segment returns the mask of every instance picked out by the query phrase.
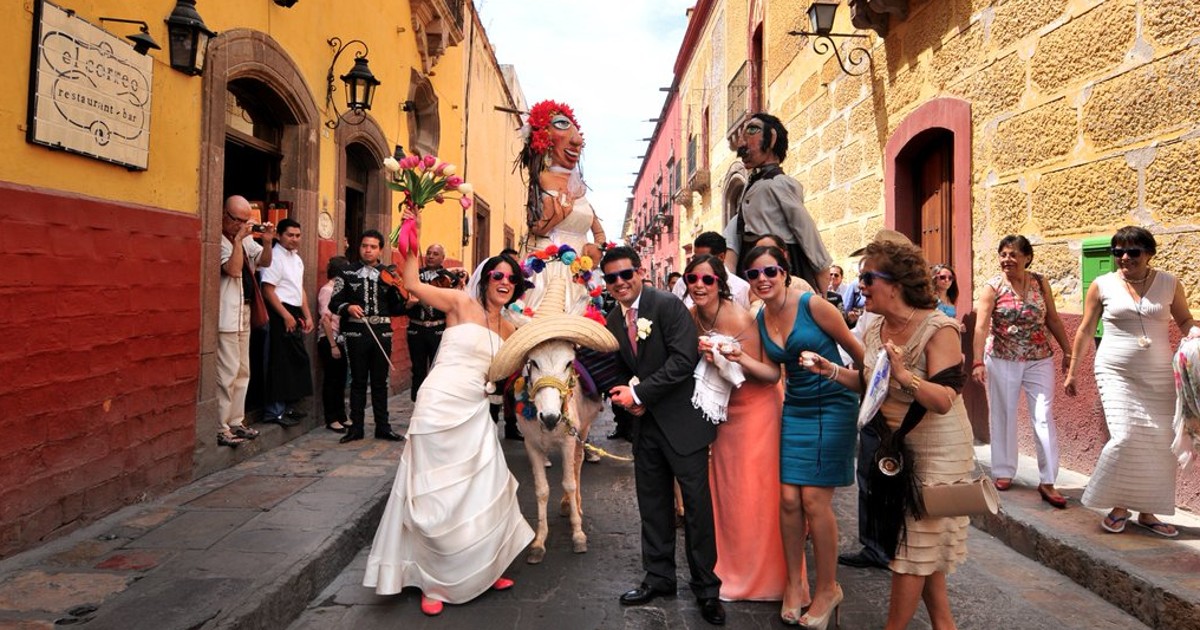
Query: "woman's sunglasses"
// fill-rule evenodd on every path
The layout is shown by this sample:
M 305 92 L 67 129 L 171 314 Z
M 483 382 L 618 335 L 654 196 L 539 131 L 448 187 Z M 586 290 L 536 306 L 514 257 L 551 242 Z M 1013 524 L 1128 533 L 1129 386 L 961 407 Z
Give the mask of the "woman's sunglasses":
M 603 278 L 605 282 L 611 284 L 616 282 L 619 278 L 626 281 L 632 280 L 636 270 L 632 268 L 628 268 L 617 272 L 603 274 Z
M 895 281 L 895 277 L 884 272 L 874 271 L 867 271 L 859 274 L 859 283 L 864 286 L 872 286 L 876 278 L 888 281 Z
M 937 280 L 951 281 L 954 279 L 952 275 L 948 274 L 938 274 L 936 277 Z
M 1131 258 L 1135 259 L 1141 257 L 1144 251 L 1142 248 L 1121 248 L 1115 247 L 1111 249 L 1112 257 L 1119 259 L 1127 255 Z
M 507 274 L 498 270 L 494 270 L 489 273 L 489 277 L 494 281 L 498 281 L 506 279 L 508 280 L 510 284 L 517 285 L 517 276 L 514 274 Z
M 765 275 L 766 278 L 775 278 L 784 272 L 784 269 L 780 266 L 775 265 L 758 268 L 750 268 L 745 270 L 745 276 L 747 280 L 753 281 L 758 279 L 761 275 Z
M 717 276 L 710 274 L 703 274 L 689 273 L 684 276 L 685 283 L 689 285 L 694 284 L 701 280 L 705 286 L 713 286 L 717 281 Z

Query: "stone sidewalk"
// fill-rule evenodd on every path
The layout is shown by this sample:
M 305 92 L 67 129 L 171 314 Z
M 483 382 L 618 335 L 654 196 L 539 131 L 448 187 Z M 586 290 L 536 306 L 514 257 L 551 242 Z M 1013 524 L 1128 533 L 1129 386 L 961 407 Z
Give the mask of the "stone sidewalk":
M 1002 507 L 998 515 L 972 518 L 972 525 L 991 534 L 1012 548 L 1038 562 L 1063 574 L 1154 628 L 1177 630 L 1200 630 L 1200 516 L 1180 509 L 1172 516 L 1159 515 L 1163 520 L 1176 526 L 1180 533 L 1176 539 L 1166 539 L 1130 523 L 1122 534 L 1113 534 L 1103 530 L 1099 524 L 1108 511 L 1085 508 L 1078 502 L 1088 481 L 1086 475 L 1062 469 L 1055 487 L 1071 501 L 1067 510 L 1058 510 L 1043 502 L 1037 492 L 1038 468 L 1034 457 L 1021 456 L 1013 488 L 1000 494 Z M 990 448 L 983 445 L 975 447 L 977 459 L 985 469 L 990 469 Z M 1200 474 L 1196 469 L 1188 475 Z
M 338 443 L 340 436 L 321 427 L 228 469 L 209 475 L 166 496 L 121 510 L 92 525 L 0 563 L 0 628 L 30 630 L 84 623 L 90 630 L 117 629 L 282 628 L 371 541 L 404 444 L 368 438 L 345 446 Z M 390 411 L 397 431 L 404 432 L 412 409 L 407 394 L 390 399 Z
M 369 543 L 383 508 L 403 445 L 369 439 L 346 446 L 337 444 L 338 435 L 319 428 L 288 443 L 152 501 L 130 507 L 43 546 L 0 561 L 0 628 L 49 630 L 57 625 L 86 624 L 88 628 L 179 630 L 230 628 L 286 628 Z M 1030 557 L 1065 574 L 1156 629 L 1200 630 L 1200 518 L 1181 512 L 1165 519 L 1181 528 L 1180 538 L 1169 541 L 1132 526 L 1122 535 L 1105 534 L 1098 525 L 1102 514 L 1077 504 L 1087 478 L 1064 470 L 1058 486 L 1073 500 L 1069 510 L 1058 511 L 1041 502 L 1036 491 L 1036 464 L 1023 458 L 1015 489 L 1003 494 L 1001 515 L 976 520 L 975 524 Z M 405 395 L 390 400 L 396 429 L 403 432 L 412 406 Z M 976 448 L 986 468 L 987 446 Z M 1048 601 L 1057 598 L 1052 587 L 1042 594 Z

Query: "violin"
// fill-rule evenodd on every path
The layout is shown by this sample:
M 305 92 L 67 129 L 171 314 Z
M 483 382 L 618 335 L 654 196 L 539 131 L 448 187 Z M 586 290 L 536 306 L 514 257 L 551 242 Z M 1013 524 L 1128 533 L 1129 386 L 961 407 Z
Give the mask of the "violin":
M 381 268 L 379 278 L 381 282 L 396 289 L 403 300 L 407 301 L 409 297 L 408 291 L 405 289 L 402 276 L 396 265 L 388 265 Z

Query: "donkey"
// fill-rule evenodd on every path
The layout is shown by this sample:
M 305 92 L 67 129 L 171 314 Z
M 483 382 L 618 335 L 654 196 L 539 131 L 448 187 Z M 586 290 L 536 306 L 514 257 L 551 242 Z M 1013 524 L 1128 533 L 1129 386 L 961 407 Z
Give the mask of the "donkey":
M 563 495 L 560 501 L 560 514 L 570 518 L 574 553 L 587 552 L 587 537 L 582 528 L 583 513 L 580 488 L 585 442 L 592 423 L 603 407 L 598 396 L 585 395 L 575 365 L 575 343 L 558 339 L 541 342 L 528 354 L 525 370 L 526 395 L 537 411 L 531 419 L 519 414 L 519 424 L 525 440 L 524 444 L 531 463 L 538 506 L 538 526 L 526 563 L 539 564 L 546 554 L 545 543 L 548 533 L 547 506 L 550 493 L 545 466 L 552 451 L 561 452 L 563 465 L 562 481 Z
M 545 558 L 545 541 L 548 533 L 547 508 L 549 489 L 545 470 L 548 454 L 556 450 L 562 454 L 564 495 L 560 503 L 560 514 L 570 517 L 574 553 L 584 553 L 587 549 L 587 538 L 582 528 L 580 481 L 586 439 L 592 423 L 602 408 L 598 392 L 591 391 L 586 394 L 576 363 L 576 347 L 585 347 L 602 353 L 617 351 L 617 341 L 603 325 L 583 315 L 589 300 L 587 288 L 547 269 L 546 283 L 535 290 L 536 314 L 507 339 L 494 358 L 489 373 L 489 380 L 500 380 L 521 369 L 524 390 L 513 393 L 537 410 L 530 418 L 518 413 L 526 451 L 531 463 L 538 506 L 538 527 L 526 562 L 537 565 Z

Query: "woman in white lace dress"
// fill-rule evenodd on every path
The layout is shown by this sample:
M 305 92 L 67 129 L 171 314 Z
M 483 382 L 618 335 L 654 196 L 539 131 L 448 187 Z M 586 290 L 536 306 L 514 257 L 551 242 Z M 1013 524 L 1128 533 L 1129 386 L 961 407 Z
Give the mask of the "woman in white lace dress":
M 1110 533 L 1123 533 L 1133 511 L 1140 513 L 1133 523 L 1163 537 L 1176 537 L 1179 530 L 1155 516 L 1175 512 L 1176 460 L 1170 449 L 1173 436 L 1172 423 L 1176 403 L 1168 325 L 1172 319 L 1190 337 L 1200 335 L 1189 310 L 1183 289 L 1174 276 L 1149 266 L 1157 248 L 1153 235 L 1142 227 L 1126 226 L 1117 231 L 1110 242 L 1118 270 L 1097 278 L 1086 293 L 1083 318 L 1074 340 L 1072 358 L 1064 384 L 1066 393 L 1074 397 L 1079 364 L 1100 318 L 1104 321 L 1104 334 L 1095 356 L 1095 373 L 1110 437 L 1103 449 L 1081 501 L 1085 506 L 1110 510 L 1100 526 Z

